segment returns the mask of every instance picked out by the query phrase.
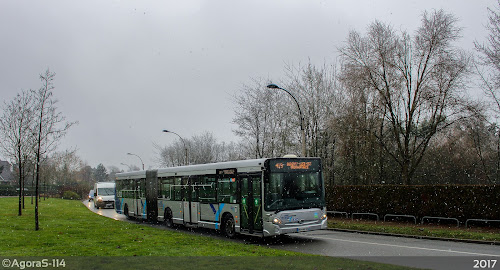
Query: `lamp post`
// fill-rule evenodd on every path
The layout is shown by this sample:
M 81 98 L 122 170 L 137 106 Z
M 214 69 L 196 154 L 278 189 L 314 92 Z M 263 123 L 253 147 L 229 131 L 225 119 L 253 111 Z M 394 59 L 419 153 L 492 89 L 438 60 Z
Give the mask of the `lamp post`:
M 132 169 L 130 165 L 124 163 L 120 163 L 120 164 L 128 167 L 130 172 L 131 170 L 132 172 Z
M 305 137 L 304 120 L 303 116 L 302 111 L 298 102 L 296 98 L 287 90 L 278 86 L 279 85 L 274 84 L 270 84 L 266 86 L 268 87 L 266 88 L 275 89 L 279 89 L 284 91 L 290 95 L 293 99 L 297 105 L 299 111 L 300 117 L 301 136 L 302 150 L 302 156 L 305 157 L 306 157 L 306 148 Z
M 138 157 L 141 161 L 142 166 L 142 170 L 144 170 L 144 164 L 142 160 L 142 158 L 135 154 L 131 153 L 127 153 L 127 155 L 132 155 Z
M 183 143 L 185 152 L 185 165 L 188 165 L 188 152 L 184 139 L 178 134 L 172 131 L 167 130 L 163 130 L 163 132 L 168 133 L 172 133 L 176 135 L 180 138 Z

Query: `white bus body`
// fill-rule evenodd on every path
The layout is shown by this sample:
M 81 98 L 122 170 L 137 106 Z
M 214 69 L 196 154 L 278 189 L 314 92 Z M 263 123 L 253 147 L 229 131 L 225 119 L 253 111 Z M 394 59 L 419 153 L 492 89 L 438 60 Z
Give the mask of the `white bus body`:
M 323 229 L 327 227 L 324 186 L 321 170 L 321 162 L 319 158 L 277 158 L 236 161 L 176 167 L 116 174 L 117 194 L 116 211 L 131 217 L 162 221 L 169 227 L 177 224 L 193 227 L 202 227 L 220 230 L 230 238 L 236 233 L 264 236 L 270 236 Z

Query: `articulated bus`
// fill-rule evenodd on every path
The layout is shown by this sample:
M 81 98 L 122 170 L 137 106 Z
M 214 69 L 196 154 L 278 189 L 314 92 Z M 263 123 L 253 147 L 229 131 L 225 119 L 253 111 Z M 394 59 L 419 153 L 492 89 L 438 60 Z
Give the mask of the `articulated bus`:
M 115 208 L 118 213 L 135 218 L 163 222 L 169 227 L 179 225 L 208 228 L 219 230 L 228 237 L 233 237 L 236 233 L 260 236 L 265 237 L 291 233 L 325 229 L 327 225 L 324 184 L 321 167 L 321 160 L 317 158 L 268 158 L 175 167 L 151 170 L 121 173 L 116 175 L 116 197 Z

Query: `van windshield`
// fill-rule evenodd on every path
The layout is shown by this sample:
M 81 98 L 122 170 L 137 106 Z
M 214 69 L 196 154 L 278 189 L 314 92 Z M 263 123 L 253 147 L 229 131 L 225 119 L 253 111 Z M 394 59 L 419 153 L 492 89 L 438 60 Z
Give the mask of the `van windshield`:
M 114 195 L 114 188 L 98 188 L 97 194 L 101 196 Z

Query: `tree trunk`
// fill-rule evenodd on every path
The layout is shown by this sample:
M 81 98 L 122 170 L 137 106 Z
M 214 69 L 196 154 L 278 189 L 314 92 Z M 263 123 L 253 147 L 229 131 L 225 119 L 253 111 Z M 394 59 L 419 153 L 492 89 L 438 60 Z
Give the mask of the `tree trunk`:
M 410 185 L 411 183 L 411 179 L 410 181 L 411 175 L 410 177 L 409 161 L 407 160 L 402 161 L 404 162 L 401 167 L 401 175 L 402 185 Z
M 18 165 L 19 175 L 19 207 L 18 216 L 20 216 L 22 215 L 23 201 L 22 203 L 23 193 L 23 183 L 22 170 L 22 166 L 20 161 Z

